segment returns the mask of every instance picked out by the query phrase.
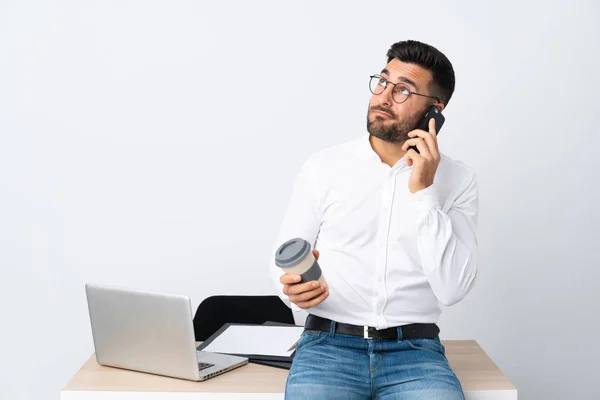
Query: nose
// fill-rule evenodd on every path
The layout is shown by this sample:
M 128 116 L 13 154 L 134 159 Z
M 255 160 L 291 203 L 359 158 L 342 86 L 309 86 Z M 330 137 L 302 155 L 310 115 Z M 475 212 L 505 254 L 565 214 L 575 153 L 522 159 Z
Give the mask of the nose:
M 382 93 L 377 96 L 378 98 L 377 100 L 379 105 L 382 106 L 391 107 L 392 105 L 392 95 L 393 87 L 392 85 L 388 85 L 384 90 Z

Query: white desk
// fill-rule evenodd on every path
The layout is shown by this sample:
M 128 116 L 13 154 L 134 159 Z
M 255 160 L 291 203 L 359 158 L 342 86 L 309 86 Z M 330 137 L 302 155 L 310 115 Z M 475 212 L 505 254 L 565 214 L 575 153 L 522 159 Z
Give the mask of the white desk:
M 170 378 L 100 366 L 93 355 L 61 391 L 61 400 L 180 400 L 203 399 L 235 400 L 240 399 L 265 400 L 282 400 L 288 371 L 281 369 L 254 364 L 250 364 L 203 382 L 194 382 Z M 467 400 L 517 400 L 517 390 L 507 379 L 475 341 L 443 341 L 446 351 L 447 358 L 462 384 Z

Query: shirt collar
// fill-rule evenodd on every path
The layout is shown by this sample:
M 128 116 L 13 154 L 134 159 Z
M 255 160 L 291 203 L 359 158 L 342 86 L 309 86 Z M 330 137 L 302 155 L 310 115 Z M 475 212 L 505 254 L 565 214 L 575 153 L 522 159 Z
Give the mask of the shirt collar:
M 380 158 L 377 154 L 373 149 L 370 142 L 370 134 L 368 133 L 358 138 L 355 142 L 355 148 L 357 156 L 363 159 L 371 160 L 376 161 L 380 163 L 382 162 Z M 406 157 L 402 157 L 396 164 L 393 168 L 400 169 L 407 166 L 406 163 Z

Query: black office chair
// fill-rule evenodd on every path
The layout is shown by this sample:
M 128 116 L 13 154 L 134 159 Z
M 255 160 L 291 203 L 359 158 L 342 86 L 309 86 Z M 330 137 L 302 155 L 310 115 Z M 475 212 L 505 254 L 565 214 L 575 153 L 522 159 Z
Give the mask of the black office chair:
M 229 323 L 261 324 L 267 321 L 279 322 L 289 324 L 295 324 L 292 311 L 279 297 L 274 295 L 260 296 L 246 296 L 218 295 L 206 298 L 197 308 L 193 321 L 196 341 L 204 341 L 223 326 L 224 324 Z

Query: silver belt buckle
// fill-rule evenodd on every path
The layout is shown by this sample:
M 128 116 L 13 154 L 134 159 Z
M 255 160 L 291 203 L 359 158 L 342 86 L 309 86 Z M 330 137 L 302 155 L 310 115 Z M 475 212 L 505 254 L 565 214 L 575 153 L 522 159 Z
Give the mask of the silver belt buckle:
M 364 336 L 363 334 L 365 340 L 366 339 L 371 339 L 373 338 L 369 337 L 369 333 L 368 328 L 369 328 L 368 326 L 364 326 L 363 328 L 364 330 L 363 329 Z

